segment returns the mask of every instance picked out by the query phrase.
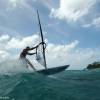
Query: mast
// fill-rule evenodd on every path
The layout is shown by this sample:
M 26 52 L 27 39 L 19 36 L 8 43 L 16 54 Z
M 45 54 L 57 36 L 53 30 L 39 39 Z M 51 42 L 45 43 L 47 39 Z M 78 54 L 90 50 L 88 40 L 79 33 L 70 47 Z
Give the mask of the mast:
M 40 19 L 39 14 L 37 9 L 37 13 L 39 25 L 41 38 L 42 42 L 44 42 L 44 39 L 42 29 L 40 21 Z M 44 65 L 45 69 L 47 69 L 46 61 L 45 52 L 45 48 L 43 43 L 42 45 L 43 49 L 43 53 Z

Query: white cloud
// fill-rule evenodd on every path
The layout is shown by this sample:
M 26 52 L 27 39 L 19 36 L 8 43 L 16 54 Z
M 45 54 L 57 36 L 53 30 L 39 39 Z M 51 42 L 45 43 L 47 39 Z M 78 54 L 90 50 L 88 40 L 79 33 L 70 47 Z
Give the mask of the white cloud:
M 35 35 L 31 36 L 25 37 L 21 39 L 16 38 L 12 38 L 9 42 L 8 40 L 7 47 L 9 49 L 13 48 L 14 49 L 18 49 L 25 48 L 27 46 L 31 46 L 37 44 L 38 36 L 39 35 Z
M 86 66 L 90 63 L 94 62 L 95 61 L 99 61 L 100 59 L 100 55 L 99 51 L 100 49 L 91 49 L 85 48 L 87 49 L 80 49 L 75 47 L 77 47 L 77 43 L 76 45 L 74 41 L 73 43 L 71 43 L 64 46 L 65 45 L 57 45 L 51 44 L 53 45 L 48 45 L 47 50 L 47 58 L 48 66 L 53 67 L 59 66 L 63 65 L 70 64 L 70 65 L 69 69 L 73 69 L 77 70 L 78 69 L 82 69 L 86 68 Z M 72 46 L 70 45 L 73 44 L 74 44 L 74 47 L 69 49 L 68 47 Z
M 99 25 L 100 27 L 100 17 L 99 17 L 95 19 L 94 19 L 92 23 L 93 25 L 98 27 Z
M 8 40 L 10 38 L 9 35 L 2 35 L 0 38 L 0 42 L 4 42 Z
M 93 26 L 98 27 L 100 27 L 100 17 L 96 17 L 98 18 L 93 19 L 91 23 L 83 25 L 83 27 L 87 27 L 86 28 Z
M 20 39 L 18 38 L 12 37 L 12 38 L 8 35 L 1 35 L 0 38 L 0 49 L 3 49 L 1 50 L 6 49 L 6 50 L 13 49 L 21 49 L 29 45 L 29 46 L 33 46 L 33 45 L 37 44 L 39 36 L 38 38 L 38 35 L 34 35 L 25 37 Z
M 79 42 L 77 40 L 69 44 L 63 45 L 59 45 L 51 44 L 49 43 L 47 47 L 47 58 L 48 64 L 50 67 L 54 67 L 55 65 L 55 67 L 64 64 L 62 65 L 70 63 L 67 61 L 68 57 L 69 54 L 75 49 Z
M 9 0 L 9 3 L 13 5 L 13 7 L 16 7 L 17 5 L 17 0 Z
M 96 2 L 96 0 L 60 0 L 60 5 L 58 9 L 52 9 L 51 14 L 51 16 L 53 16 L 60 19 L 64 19 L 68 21 L 76 21 L 80 19 L 84 16 L 88 14 L 89 14 L 90 11 L 93 6 Z
M 51 10 L 54 5 L 55 7 L 57 3 L 55 2 L 57 1 L 52 0 L 40 0 L 39 2 L 41 3 L 50 10 Z

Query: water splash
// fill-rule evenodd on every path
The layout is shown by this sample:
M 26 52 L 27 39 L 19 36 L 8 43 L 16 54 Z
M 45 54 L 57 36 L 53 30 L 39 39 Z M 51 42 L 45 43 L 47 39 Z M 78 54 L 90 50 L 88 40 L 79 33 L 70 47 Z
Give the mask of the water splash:
M 28 67 L 27 69 L 27 65 L 28 64 L 24 63 L 25 62 L 19 59 L 9 59 L 11 60 L 7 60 L 0 63 L 0 74 L 10 74 L 23 73 L 29 72 Z

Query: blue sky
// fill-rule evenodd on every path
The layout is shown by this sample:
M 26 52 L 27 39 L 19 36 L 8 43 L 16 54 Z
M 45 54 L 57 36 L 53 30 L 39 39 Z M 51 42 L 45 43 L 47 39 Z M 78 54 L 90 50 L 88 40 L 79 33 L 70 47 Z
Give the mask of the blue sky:
M 85 67 L 87 63 L 93 62 L 93 60 L 99 60 L 100 41 L 99 36 L 100 38 L 100 5 L 100 1 L 98 0 L 54 0 L 6 0 L 0 0 L 0 34 L 1 44 L 0 42 L 1 48 L 1 54 L 4 55 L 6 51 L 7 58 L 12 52 L 16 55 L 18 54 L 23 47 L 23 45 L 21 49 L 21 46 L 15 50 L 16 48 L 12 48 L 11 44 L 13 40 L 17 46 L 17 42 L 22 43 L 23 43 L 24 46 L 24 38 L 27 39 L 27 37 L 31 37 L 39 31 L 37 19 L 36 10 L 38 9 L 39 11 L 42 25 L 43 31 L 45 35 L 44 35 L 48 42 L 48 47 L 49 49 L 49 44 L 55 46 L 54 48 L 64 46 L 68 49 L 69 45 L 72 49 L 70 51 L 66 51 L 66 55 L 67 54 L 65 58 L 63 56 L 61 57 L 68 60 L 64 61 L 63 64 L 70 63 L 76 57 L 78 57 L 82 60 L 77 63 L 77 65 L 74 61 L 71 66 L 81 66 L 83 63 Z M 84 53 L 90 54 L 88 53 L 93 52 L 89 57 L 91 58 L 91 56 L 95 55 L 95 57 L 91 60 L 86 60 L 90 58 L 84 57 Z M 8 46 L 10 45 L 11 46 L 8 51 L 8 49 L 3 49 L 3 46 L 2 41 L 6 41 L 6 45 Z M 60 52 L 58 49 L 58 57 Z M 77 69 L 80 67 L 76 68 L 72 67 L 72 68 Z M 70 61 L 68 58 L 70 55 Z M 79 52 L 78 54 L 75 52 Z M 83 58 L 79 57 L 82 56 Z M 64 48 L 63 48 L 63 49 L 67 50 Z M 62 64 L 61 62 L 60 65 Z

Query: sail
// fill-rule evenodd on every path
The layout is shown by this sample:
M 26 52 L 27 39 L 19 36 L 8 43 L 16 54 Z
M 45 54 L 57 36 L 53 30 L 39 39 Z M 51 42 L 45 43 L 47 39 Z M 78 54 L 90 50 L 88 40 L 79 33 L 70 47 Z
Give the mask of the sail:
M 43 66 L 45 66 L 43 55 L 43 46 L 44 45 L 40 44 L 36 51 L 36 60 Z M 40 32 L 39 34 L 38 43 L 41 43 Z
M 38 62 L 45 67 L 45 69 L 47 69 L 47 66 L 46 66 L 45 48 L 46 48 L 46 45 L 45 44 L 43 44 L 44 41 L 44 38 L 43 38 L 42 27 L 41 27 L 40 18 L 39 18 L 39 14 L 37 10 L 37 16 L 38 16 L 39 28 L 40 29 L 40 33 L 39 33 L 39 43 L 41 43 L 39 46 L 38 49 L 36 50 L 37 51 L 37 54 L 36 57 Z M 41 42 L 42 42 L 42 43 Z

